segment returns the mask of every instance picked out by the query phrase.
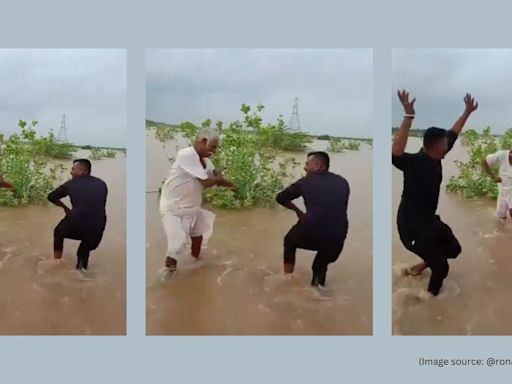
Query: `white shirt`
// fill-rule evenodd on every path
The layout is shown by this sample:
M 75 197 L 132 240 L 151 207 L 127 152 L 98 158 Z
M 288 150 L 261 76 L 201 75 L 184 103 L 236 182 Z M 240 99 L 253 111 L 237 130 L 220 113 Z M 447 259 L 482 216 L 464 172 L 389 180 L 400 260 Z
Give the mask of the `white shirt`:
M 486 156 L 486 161 L 488 165 L 499 165 L 499 175 L 502 181 L 500 187 L 501 190 L 512 190 L 512 167 L 509 160 L 509 150 L 503 150 Z
M 210 159 L 206 158 L 203 159 L 206 165 L 205 169 L 202 164 L 199 156 L 193 147 L 188 147 L 178 151 L 176 158 L 172 166 L 168 177 L 163 185 L 160 200 L 160 214 L 170 213 L 180 216 L 192 215 L 198 212 L 201 208 L 203 187 L 199 180 L 205 180 L 213 176 L 214 166 Z

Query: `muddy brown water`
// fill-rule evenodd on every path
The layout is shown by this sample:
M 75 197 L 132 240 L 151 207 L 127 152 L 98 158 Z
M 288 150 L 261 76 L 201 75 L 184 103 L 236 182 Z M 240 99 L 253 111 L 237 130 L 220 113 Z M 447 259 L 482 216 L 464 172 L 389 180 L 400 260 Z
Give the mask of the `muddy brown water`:
M 223 210 L 205 206 L 216 214 L 214 233 L 202 255 L 202 262 L 184 262 L 173 279 L 161 273 L 167 246 L 158 209 L 158 194 L 147 193 L 146 202 L 147 228 L 146 238 L 147 246 L 147 333 L 151 335 L 276 335 L 335 335 L 339 334 L 368 335 L 372 333 L 372 153 L 368 146 L 359 151 L 332 155 L 332 171 L 345 176 L 352 186 L 349 212 L 350 228 L 344 251 L 338 261 L 330 266 L 327 279 L 328 289 L 321 294 L 309 287 L 311 265 L 314 253 L 306 251 L 298 251 L 295 278 L 292 282 L 284 280 L 282 274 L 282 238 L 295 222 L 293 213 L 281 208 L 271 209 Z M 147 138 L 147 192 L 154 192 L 166 176 L 170 165 L 167 158 L 175 155 L 176 147 L 184 147 L 187 143 L 181 139 L 164 148 L 148 133 Z M 305 159 L 302 155 L 297 158 L 302 164 Z M 319 142 L 314 145 L 321 147 L 327 142 Z M 299 167 L 297 175 L 302 173 Z
M 63 261 L 58 265 L 53 265 L 53 228 L 63 216 L 62 209 L 50 205 L 13 208 L 0 207 L 0 335 L 121 335 L 126 333 L 126 257 L 125 232 L 126 160 L 125 155 L 119 153 L 115 159 L 93 161 L 92 173 L 106 182 L 109 188 L 107 207 L 107 225 L 102 242 L 97 250 L 92 252 L 89 264 L 90 276 L 86 280 L 75 272 L 76 252 L 79 242 L 65 239 Z
M 401 275 L 400 271 L 403 266 L 413 264 L 420 260 L 403 247 L 398 237 L 395 221 L 402 188 L 403 178 L 399 170 L 393 168 L 393 333 L 397 335 L 489 335 L 512 334 L 512 311 L 509 306 L 512 295 L 512 224 L 509 219 L 505 225 L 499 225 L 495 217 L 495 202 L 486 199 L 466 200 L 454 194 L 446 192 L 444 188 L 450 176 L 458 173 L 454 160 L 467 160 L 467 149 L 458 141 L 452 151 L 448 154 L 443 162 L 444 176 L 438 212 L 443 220 L 449 224 L 462 245 L 462 254 L 456 259 L 450 261 L 450 273 L 439 296 L 426 300 L 418 300 L 416 292 L 427 287 L 430 272 L 426 271 L 421 277 L 406 277 Z M 421 148 L 421 140 L 412 137 L 408 146 L 408 151 L 412 152 Z

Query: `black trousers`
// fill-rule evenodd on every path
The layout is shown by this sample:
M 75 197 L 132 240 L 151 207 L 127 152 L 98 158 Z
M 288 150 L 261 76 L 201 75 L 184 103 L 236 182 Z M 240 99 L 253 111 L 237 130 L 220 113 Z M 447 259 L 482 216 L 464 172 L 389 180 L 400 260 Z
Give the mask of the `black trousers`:
M 397 223 L 399 235 L 402 242 L 407 249 L 420 257 L 432 271 L 431 276 L 428 286 L 428 291 L 434 295 L 438 294 L 442 286 L 444 280 L 447 276 L 449 272 L 449 268 L 448 259 L 455 259 L 461 252 L 461 246 L 459 242 L 448 225 L 441 221 L 440 217 L 436 215 L 431 218 L 423 220 L 418 220 L 400 208 L 398 214 Z
M 295 264 L 296 256 L 296 252 L 297 248 L 311 250 L 317 252 L 312 265 L 313 276 L 313 280 L 317 280 L 320 285 L 325 285 L 326 275 L 329 264 L 335 262 L 338 258 L 342 251 L 347 232 L 347 229 L 341 232 L 340 237 L 326 237 L 315 234 L 306 228 L 299 222 L 290 229 L 284 239 L 284 263 Z
M 77 260 L 76 269 L 87 269 L 90 252 L 98 247 L 102 239 L 104 227 L 93 228 L 84 226 L 72 221 L 69 217 L 65 217 L 54 229 L 54 251 L 62 251 L 65 238 L 82 241 L 81 242 L 77 251 Z

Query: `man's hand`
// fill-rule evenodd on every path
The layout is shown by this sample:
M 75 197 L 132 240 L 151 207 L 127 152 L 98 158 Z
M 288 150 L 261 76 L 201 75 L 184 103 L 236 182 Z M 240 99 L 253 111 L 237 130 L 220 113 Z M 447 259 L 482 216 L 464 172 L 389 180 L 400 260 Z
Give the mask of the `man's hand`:
M 409 101 L 409 93 L 403 89 L 402 91 L 398 91 L 398 96 L 400 101 L 403 106 L 406 115 L 403 119 L 398 132 L 394 139 L 392 147 L 392 156 L 401 156 L 405 153 L 405 149 L 407 144 L 409 133 L 415 113 L 414 104 L 416 100 L 415 98 L 411 101 Z
M 476 102 L 475 98 L 471 96 L 468 92 L 464 98 L 465 108 L 465 113 L 469 115 L 470 114 L 475 111 L 478 107 L 478 102 Z
M 15 186 L 8 182 L 6 182 L 4 180 L 3 184 L 0 184 L 1 187 L 14 191 L 15 191 Z
M 218 186 L 227 188 L 232 190 L 236 190 L 238 188 L 235 184 L 221 176 L 215 176 L 205 180 L 200 180 L 201 183 L 204 189 L 209 188 L 214 186 Z
M 219 186 L 221 186 L 234 191 L 238 189 L 237 185 L 221 176 L 217 176 L 219 177 L 219 180 L 217 184 Z
M 15 189 L 13 185 L 5 180 L 1 175 L 0 177 L 0 188 L 4 188 L 13 190 Z
M 415 113 L 414 104 L 416 100 L 416 98 L 412 99 L 412 101 L 409 101 L 409 94 L 410 93 L 405 90 L 401 90 L 403 91 L 398 91 L 398 96 L 401 103 L 404 109 L 405 114 L 414 115 Z
M 451 129 L 454 132 L 459 135 L 471 113 L 475 111 L 478 107 L 478 104 L 472 96 L 468 92 L 464 98 L 465 108 L 463 113 L 457 120 L 454 124 Z

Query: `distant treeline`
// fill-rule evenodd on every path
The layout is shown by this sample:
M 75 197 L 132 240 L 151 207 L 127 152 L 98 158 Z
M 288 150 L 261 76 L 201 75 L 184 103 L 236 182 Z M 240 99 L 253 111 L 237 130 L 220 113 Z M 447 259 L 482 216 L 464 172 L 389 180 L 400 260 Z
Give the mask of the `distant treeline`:
M 74 145 L 72 146 L 78 149 L 89 150 L 95 149 L 104 150 L 124 151 L 126 151 L 126 148 L 118 147 L 103 147 L 87 145 Z
M 411 137 L 423 137 L 423 135 L 426 130 L 427 129 L 411 129 L 409 135 Z M 398 132 L 399 128 L 400 127 L 392 127 L 392 133 L 395 134 Z M 497 138 L 499 138 L 503 136 L 503 134 L 490 134 L 493 136 Z M 461 134 L 461 136 L 464 136 L 465 132 L 469 131 L 466 128 Z
M 180 132 L 180 124 L 172 124 L 161 122 L 157 122 L 152 120 L 146 119 L 146 129 L 148 130 L 152 128 L 159 129 L 168 129 L 173 132 Z M 352 140 L 365 142 L 371 144 L 373 139 L 369 138 L 365 138 L 343 137 L 333 136 L 325 134 L 323 135 L 309 135 L 311 138 L 319 140 L 328 141 L 334 139 Z
M 371 144 L 373 140 L 370 138 L 361 138 L 347 137 L 343 137 L 327 135 L 320 135 L 316 136 L 312 136 L 318 140 L 329 141 L 333 139 L 351 140 L 358 141 L 362 141 Z
M 160 128 L 167 127 L 172 128 L 170 129 L 178 130 L 180 126 L 181 125 L 175 124 L 171 124 L 160 122 L 158 122 L 146 119 L 146 129 L 150 129 L 152 127 Z
M 423 135 L 425 131 L 425 129 L 410 129 L 409 134 L 410 137 L 423 137 Z M 394 134 L 398 133 L 399 127 L 392 127 L 392 133 Z

